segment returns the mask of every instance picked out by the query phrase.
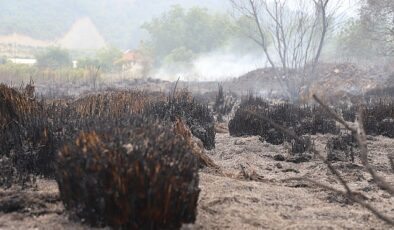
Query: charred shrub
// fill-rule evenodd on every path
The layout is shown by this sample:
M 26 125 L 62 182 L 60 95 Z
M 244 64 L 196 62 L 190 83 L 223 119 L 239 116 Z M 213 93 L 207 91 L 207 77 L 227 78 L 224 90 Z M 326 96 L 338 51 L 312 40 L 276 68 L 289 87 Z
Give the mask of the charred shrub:
M 285 137 L 281 132 L 273 128 L 270 128 L 266 134 L 265 141 L 274 145 L 279 145 L 284 143 Z
M 368 135 L 382 135 L 390 138 L 394 138 L 394 104 L 390 102 L 380 101 L 380 102 L 367 105 L 363 108 L 364 116 L 364 122 L 363 120 L 365 130 Z
M 347 161 L 351 160 L 353 163 L 354 159 L 354 151 L 357 147 L 357 143 L 355 137 L 351 134 L 343 134 L 345 135 L 341 135 L 333 137 L 329 139 L 326 146 L 327 152 L 327 160 L 332 161 Z
M 178 95 L 173 97 L 169 97 L 167 101 L 161 101 L 154 104 L 148 109 L 145 114 L 152 115 L 159 120 L 175 122 L 177 118 L 184 120 L 194 136 L 195 136 L 201 140 L 205 148 L 209 150 L 215 148 L 215 139 L 214 118 L 212 114 L 207 105 L 201 104 L 197 102 L 187 93 L 182 93 Z
M 310 136 L 302 136 L 298 139 L 295 139 L 291 140 L 291 150 L 290 155 L 286 160 L 286 161 L 294 163 L 301 163 L 310 161 L 312 158 L 312 154 L 311 156 L 310 151 L 313 146 L 312 140 L 311 140 Z
M 52 134 L 46 118 L 46 113 L 42 102 L 38 102 L 33 97 L 34 86 L 27 86 L 25 92 L 21 92 L 4 85 L 0 85 L 0 154 L 12 159 L 13 167 L 21 174 L 31 174 L 29 173 L 48 175 L 53 169 L 54 149 L 52 143 Z
M 312 142 L 310 136 L 303 136 L 299 139 L 293 140 L 291 144 L 292 144 L 292 147 L 291 152 L 294 154 L 299 154 L 304 153 L 311 149 L 313 143 Z
M 298 135 L 315 134 L 320 133 L 324 134 L 329 133 L 337 134 L 340 129 L 336 126 L 336 122 L 328 117 L 321 107 L 317 107 L 299 106 L 287 103 L 283 104 L 277 104 L 269 105 L 261 99 L 250 97 L 249 98 L 241 102 L 240 108 L 236 111 L 235 116 L 229 123 L 229 131 L 232 136 L 255 135 L 259 135 L 268 142 L 272 144 L 281 144 L 285 141 L 291 141 L 291 140 L 272 126 L 272 122 L 276 123 L 293 131 Z
M 262 130 L 267 129 L 268 127 L 268 123 L 261 119 L 261 118 L 257 112 L 256 111 L 258 110 L 251 108 L 249 109 L 245 108 L 241 108 L 236 111 L 234 118 L 229 122 L 229 131 L 231 136 L 237 136 L 256 135 L 260 135 Z
M 182 223 L 191 223 L 195 221 L 196 215 L 196 209 L 199 192 L 198 183 L 198 162 L 191 149 L 184 139 L 174 134 L 171 129 L 156 123 L 137 120 L 132 128 L 112 129 L 110 133 L 104 131 L 81 133 L 77 139 L 62 148 L 57 161 L 57 179 L 62 200 L 67 210 L 94 226 L 110 226 L 117 229 L 175 229 L 180 228 Z
M 4 154 L 8 154 L 11 149 L 16 148 L 22 148 L 23 142 L 26 140 L 27 136 L 34 137 L 31 135 L 26 134 L 26 132 L 33 131 L 32 127 L 25 127 L 28 126 L 34 126 L 34 125 L 29 124 L 35 120 L 31 117 L 35 117 L 39 110 L 39 104 L 35 101 L 30 99 L 25 95 L 15 89 L 8 87 L 4 85 L 0 85 L 0 133 L 1 131 L 0 140 L 1 143 L 0 148 L 0 153 Z
M 364 105 L 360 105 L 344 106 L 340 107 L 342 114 L 343 118 L 347 121 L 354 122 L 360 108 L 363 113 L 363 122 L 365 130 L 368 135 L 380 135 L 392 138 L 394 138 L 394 105 L 392 101 L 380 98 L 372 98 L 368 104 Z
M 261 115 L 267 110 L 269 106 L 265 101 L 258 97 L 249 96 L 247 99 L 243 99 L 233 118 L 229 123 L 229 131 L 231 136 L 236 136 L 257 135 L 261 135 L 263 130 L 269 129 L 269 124 L 264 120 L 262 119 Z
M 14 182 L 15 172 L 11 159 L 10 159 L 7 157 L 4 156 L 0 158 L 0 187 L 4 187 L 7 188 L 11 187 Z
M 340 130 L 336 125 L 336 121 L 329 117 L 328 116 L 324 109 L 319 106 L 317 107 L 313 107 L 312 109 L 313 129 L 311 133 L 312 134 L 314 135 L 318 133 L 325 134 L 339 134 Z
M 379 134 L 390 138 L 394 138 L 394 119 L 392 118 L 386 118 L 379 122 L 378 127 L 378 132 Z
M 229 114 L 232 110 L 235 104 L 235 100 L 230 95 L 226 95 L 223 89 L 223 86 L 219 84 L 218 91 L 218 93 L 216 97 L 215 102 L 213 109 L 217 116 L 217 120 L 220 122 L 224 121 L 223 120 L 223 117 Z
M 358 109 L 354 106 L 343 106 L 343 105 L 339 107 L 339 108 L 342 114 L 343 119 L 346 121 L 350 122 L 354 122 L 356 118 L 357 110 Z

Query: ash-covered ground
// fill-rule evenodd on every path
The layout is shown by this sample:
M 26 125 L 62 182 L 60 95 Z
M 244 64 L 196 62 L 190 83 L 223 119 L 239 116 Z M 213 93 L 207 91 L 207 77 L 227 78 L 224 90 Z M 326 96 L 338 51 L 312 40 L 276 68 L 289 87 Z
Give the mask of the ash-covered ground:
M 216 149 L 208 151 L 209 156 L 222 168 L 223 173 L 219 173 L 211 169 L 207 168 L 200 170 L 200 185 L 201 191 L 198 204 L 198 213 L 196 223 L 192 225 L 185 225 L 183 229 L 389 229 L 390 227 L 359 205 L 353 203 L 343 196 L 325 190 L 303 181 L 284 181 L 289 178 L 305 176 L 341 189 L 341 187 L 322 161 L 316 158 L 304 163 L 293 163 L 285 161 L 277 161 L 277 155 L 282 155 L 285 159 L 290 156 L 286 145 L 275 146 L 265 142 L 260 141 L 258 137 L 231 137 L 222 128 L 216 137 Z M 60 199 L 56 180 L 38 179 L 37 187 L 26 190 L 19 190 L 15 187 L 7 190 L 0 190 L 0 208 L 2 212 L 0 216 L 0 229 L 93 229 L 70 217 L 65 211 Z M 347 162 L 338 162 L 333 164 L 342 174 L 354 191 L 360 193 L 364 199 L 389 216 L 394 216 L 394 198 L 378 188 L 357 159 L 355 163 Z M 390 183 L 394 185 L 394 175 L 390 168 L 388 156 L 394 149 L 394 142 L 387 137 L 369 137 L 370 161 L 376 171 Z M 318 150 L 325 154 L 326 143 L 331 135 L 317 135 L 312 137 Z

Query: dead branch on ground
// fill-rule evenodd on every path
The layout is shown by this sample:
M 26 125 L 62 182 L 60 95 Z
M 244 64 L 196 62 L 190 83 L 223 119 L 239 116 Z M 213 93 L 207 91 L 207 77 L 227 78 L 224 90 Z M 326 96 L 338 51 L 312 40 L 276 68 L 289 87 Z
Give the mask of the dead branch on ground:
M 363 125 L 363 111 L 360 110 L 358 116 L 357 123 L 353 126 L 348 123 L 339 115 L 322 102 L 315 94 L 314 99 L 338 122 L 342 124 L 345 128 L 353 133 L 358 141 L 361 151 L 361 160 L 364 167 L 372 177 L 374 181 L 380 189 L 387 191 L 392 197 L 393 195 L 394 188 L 381 177 L 377 173 L 369 163 L 368 158 L 368 151 L 366 135 Z M 301 180 L 309 182 L 317 186 L 337 193 L 345 196 L 350 200 L 361 205 L 363 207 L 367 209 L 377 217 L 390 225 L 394 225 L 394 219 L 384 214 L 373 206 L 362 199 L 358 193 L 353 192 L 348 184 L 339 171 L 317 150 L 311 146 L 310 151 L 323 161 L 330 171 L 334 174 L 345 190 L 346 191 L 342 191 L 330 186 L 305 177 L 297 178 L 290 178 L 283 181 L 296 180 Z M 296 140 L 301 139 L 296 134 L 284 127 L 276 123 L 267 117 L 260 116 L 265 120 L 271 124 L 276 129 Z M 392 167 L 393 165 L 393 159 L 389 157 Z

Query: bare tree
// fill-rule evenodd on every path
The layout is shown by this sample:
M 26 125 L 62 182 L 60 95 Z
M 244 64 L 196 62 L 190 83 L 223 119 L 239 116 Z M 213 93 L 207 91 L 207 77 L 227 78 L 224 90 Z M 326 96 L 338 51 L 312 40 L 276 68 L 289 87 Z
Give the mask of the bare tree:
M 321 33 L 320 40 L 316 54 L 313 61 L 313 73 L 319 61 L 323 47 L 327 32 L 328 26 L 329 26 L 327 16 L 327 7 L 330 0 L 313 0 L 314 4 L 315 4 L 316 10 L 319 13 L 316 15 L 321 17 Z
M 318 64 L 325 42 L 332 18 L 338 10 L 339 0 L 298 0 L 294 1 L 282 0 L 230 0 L 235 11 L 242 15 L 252 19 L 258 31 L 253 31 L 248 36 L 260 45 L 263 49 L 271 66 L 275 69 L 276 63 L 273 57 L 277 57 L 278 61 L 282 69 L 286 71 L 289 69 L 300 69 L 310 62 L 314 67 Z M 268 45 L 271 40 L 275 53 L 270 52 Z
M 273 68 L 277 67 L 276 66 L 272 57 L 268 50 L 269 38 L 263 26 L 263 20 L 262 15 L 264 14 L 262 6 L 260 0 L 229 0 L 232 4 L 235 10 L 237 11 L 247 18 L 251 20 L 254 24 L 256 31 L 248 31 L 246 35 L 255 42 L 262 48 L 265 55 L 268 61 Z

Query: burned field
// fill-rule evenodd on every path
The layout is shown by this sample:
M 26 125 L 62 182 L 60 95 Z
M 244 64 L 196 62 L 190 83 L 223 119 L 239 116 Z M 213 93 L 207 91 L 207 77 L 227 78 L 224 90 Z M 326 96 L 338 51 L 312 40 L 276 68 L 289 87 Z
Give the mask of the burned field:
M 324 227 L 343 228 L 365 228 L 388 229 L 393 220 L 393 161 L 394 105 L 387 101 L 378 101 L 365 105 L 344 106 L 306 105 L 268 102 L 258 97 L 249 96 L 241 100 L 237 107 L 235 96 L 225 95 L 221 86 L 212 107 L 197 100 L 189 92 L 180 90 L 167 94 L 133 90 L 110 90 L 85 95 L 75 99 L 53 100 L 35 99 L 32 86 L 17 90 L 1 84 L 0 89 L 0 223 L 0 227 L 82 229 L 98 228 L 131 229 L 216 229 L 220 228 L 281 229 L 290 225 L 295 229 Z M 366 136 L 348 129 L 329 111 L 342 116 L 350 123 L 355 124 L 361 115 Z M 364 142 L 359 142 L 364 136 L 369 155 L 365 156 Z

